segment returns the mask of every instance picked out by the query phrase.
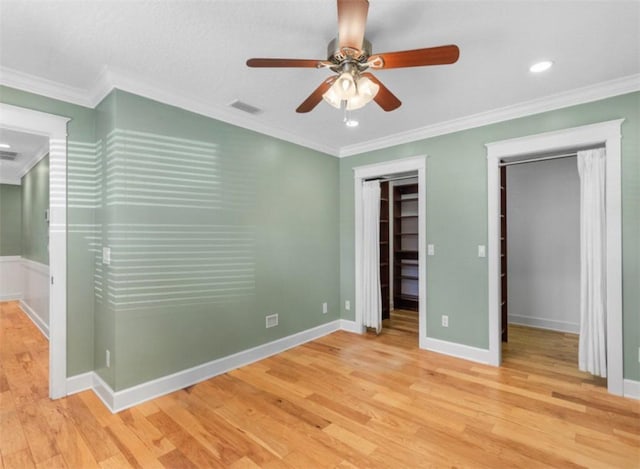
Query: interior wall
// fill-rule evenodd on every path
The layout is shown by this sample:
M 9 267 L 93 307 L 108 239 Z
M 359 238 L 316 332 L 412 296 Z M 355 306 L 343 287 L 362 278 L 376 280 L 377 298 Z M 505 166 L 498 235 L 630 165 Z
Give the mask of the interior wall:
M 102 212 L 103 246 L 111 248 L 111 264 L 102 266 L 104 286 L 114 322 L 111 374 L 101 374 L 116 391 L 306 330 L 339 318 L 338 159 L 308 149 L 117 90 L 112 110 L 115 118 L 106 123 L 103 161 L 105 170 Z M 265 315 L 279 314 L 279 326 L 265 329 Z M 102 362 L 105 351 L 96 349 L 96 363 Z M 329 313 L 321 313 L 326 301 Z
M 640 284 L 640 227 L 640 159 L 637 152 L 640 147 L 640 91 L 615 97 L 431 138 L 340 159 L 340 235 L 341 305 L 347 300 L 351 301 L 351 310 L 342 310 L 342 318 L 354 320 L 355 279 L 353 167 L 426 154 L 426 227 L 427 243 L 435 245 L 435 255 L 427 257 L 427 336 L 434 338 L 488 350 L 488 283 L 487 258 L 477 257 L 478 245 L 487 245 L 487 182 L 486 143 L 611 120 L 625 118 L 622 127 L 622 233 L 624 352 L 624 378 L 640 381 L 640 364 L 637 359 L 640 341 L 640 289 L 631 286 Z M 441 315 L 449 315 L 449 327 L 441 327 Z
M 640 290 L 628 286 L 640 284 L 640 215 L 640 137 L 636 130 L 640 125 L 640 94 L 638 92 L 362 154 L 337 161 L 320 153 L 140 98 L 130 100 L 129 120 L 121 129 L 219 144 L 226 163 L 238 155 L 238 164 L 256 165 L 255 217 L 242 213 L 238 221 L 256 227 L 256 295 L 218 308 L 196 307 L 149 310 L 118 314 L 116 337 L 124 359 L 130 359 L 130 367 L 123 370 L 120 388 L 144 379 L 271 340 L 335 318 L 345 299 L 351 301 L 351 311 L 341 311 L 342 318 L 354 319 L 354 281 L 353 166 L 423 154 L 427 154 L 427 242 L 436 245 L 436 255 L 428 258 L 427 292 L 427 336 L 488 349 L 487 270 L 486 259 L 477 257 L 477 244 L 487 244 L 486 181 L 486 142 L 533 134 L 624 117 L 622 149 L 624 377 L 640 381 L 637 353 L 640 343 Z M 70 117 L 68 129 L 68 246 L 68 305 L 68 376 L 94 369 L 94 296 L 98 275 L 95 259 L 101 249 L 102 229 L 97 215 L 102 209 L 97 140 L 95 136 L 95 110 L 0 86 L 0 102 Z M 139 223 L 194 219 L 173 207 L 162 217 L 134 209 L 121 220 Z M 263 330 L 265 312 L 280 312 L 282 327 Z M 325 297 L 329 305 L 329 314 L 318 320 L 317 309 Z M 220 217 L 196 219 L 195 223 L 227 220 L 221 210 Z M 449 329 L 439 326 L 441 314 L 449 314 Z M 183 345 L 190 340 L 196 343 L 183 354 Z M 252 328 L 235 340 L 236 331 Z M 219 174 L 235 169 L 222 166 Z M 136 143 L 129 138 L 128 149 Z
M 21 186 L 9 184 L 0 184 L 0 256 L 20 256 L 22 253 L 22 195 Z
M 507 166 L 507 238 L 508 318 L 509 323 L 527 325 L 565 332 L 579 333 L 580 313 L 580 185 L 576 157 Z
M 21 178 L 22 200 L 22 257 L 44 265 L 49 265 L 49 254 L 48 250 L 49 240 L 49 225 L 44 213 L 49 207 L 49 155 L 43 158 Z

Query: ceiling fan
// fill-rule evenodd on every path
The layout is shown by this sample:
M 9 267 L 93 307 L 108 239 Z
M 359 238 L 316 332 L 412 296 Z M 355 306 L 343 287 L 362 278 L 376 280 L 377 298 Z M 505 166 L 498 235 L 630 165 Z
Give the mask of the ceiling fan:
M 385 112 L 396 110 L 402 102 L 378 80 L 368 69 L 379 70 L 455 63 L 459 56 L 459 48 L 455 45 L 450 45 L 386 53 L 372 54 L 372 45 L 365 37 L 365 28 L 369 5 L 368 0 L 337 0 L 338 22 L 338 38 L 328 43 L 328 60 L 269 58 L 252 58 L 246 61 L 248 67 L 307 68 L 328 68 L 337 74 L 327 78 L 295 111 L 299 113 L 307 113 L 314 109 L 323 99 L 334 107 L 352 110 L 361 108 L 373 99 Z

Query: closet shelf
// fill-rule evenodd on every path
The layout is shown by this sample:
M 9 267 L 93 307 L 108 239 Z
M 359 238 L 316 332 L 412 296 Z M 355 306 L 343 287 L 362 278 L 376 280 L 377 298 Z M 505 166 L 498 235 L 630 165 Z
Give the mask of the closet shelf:
M 404 300 L 417 301 L 418 299 L 418 295 L 404 294 L 396 295 L 396 297 L 397 297 Z

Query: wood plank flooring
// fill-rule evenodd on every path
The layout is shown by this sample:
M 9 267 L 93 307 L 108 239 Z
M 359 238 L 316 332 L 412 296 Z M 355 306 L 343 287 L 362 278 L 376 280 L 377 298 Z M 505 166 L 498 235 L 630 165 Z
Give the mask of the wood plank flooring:
M 559 337 L 550 342 L 525 351 L 532 340 L 525 331 L 511 341 L 505 354 L 505 366 L 499 369 L 418 350 L 414 333 L 386 328 L 380 336 L 339 332 L 112 416 L 90 390 L 52 402 L 47 397 L 47 343 L 15 303 L 0 303 L 0 451 L 2 467 L 105 468 L 182 468 L 205 467 L 253 468 L 377 467 L 394 468 L 435 467 L 562 467 L 636 468 L 640 466 L 640 402 L 608 395 L 600 383 L 562 364 L 563 357 L 570 354 L 572 337 Z

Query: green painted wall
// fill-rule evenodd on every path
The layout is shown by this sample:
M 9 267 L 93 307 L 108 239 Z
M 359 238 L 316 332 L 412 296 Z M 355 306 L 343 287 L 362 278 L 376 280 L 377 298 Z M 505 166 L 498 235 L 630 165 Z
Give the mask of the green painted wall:
M 353 166 L 421 154 L 427 154 L 427 237 L 438 253 L 428 261 L 428 336 L 484 348 L 488 346 L 486 259 L 476 258 L 476 245 L 486 243 L 486 164 L 484 143 L 623 117 L 623 232 L 624 328 L 625 378 L 640 380 L 637 352 L 640 341 L 640 291 L 628 286 L 640 284 L 640 177 L 639 156 L 640 92 L 337 160 L 305 148 L 116 90 L 94 110 L 0 86 L 0 102 L 70 117 L 68 164 L 68 376 L 95 369 L 116 391 L 339 318 L 343 300 L 353 300 Z M 280 326 L 266 330 L 263 318 L 270 313 L 280 314 Z M 112 247 L 112 264 L 102 265 L 102 245 Z M 441 330 L 436 319 L 445 312 L 450 318 L 450 328 Z M 112 367 L 105 368 L 105 349 L 111 350 Z M 328 303 L 329 314 L 321 315 L 323 301 Z M 353 320 L 353 308 L 341 316 Z
M 22 198 L 22 257 L 45 265 L 49 264 L 48 246 L 49 242 L 49 225 L 45 217 L 45 212 L 49 207 L 49 155 L 42 159 L 27 173 L 21 178 Z
M 95 231 L 94 214 L 96 205 L 94 177 L 95 149 L 94 110 L 6 87 L 0 85 L 0 102 L 71 118 L 68 124 L 68 255 L 67 286 L 68 292 L 67 349 L 67 375 L 73 376 L 93 369 L 93 337 L 94 279 Z
M 96 164 L 94 170 L 95 184 L 99 189 L 96 194 L 97 207 L 95 211 L 96 235 L 96 241 L 99 247 L 96 253 L 95 303 L 94 344 L 94 369 L 105 381 L 113 385 L 115 381 L 115 373 L 116 360 L 112 359 L 113 364 L 110 368 L 106 366 L 106 351 L 115 352 L 115 309 L 113 304 L 109 299 L 109 292 L 106 287 L 105 276 L 108 267 L 103 264 L 102 253 L 102 246 L 108 245 L 104 241 L 107 237 L 109 225 L 113 220 L 114 207 L 108 204 L 107 179 L 108 169 L 105 154 L 109 144 L 109 135 L 115 129 L 116 107 L 116 93 L 110 93 L 96 108 Z
M 20 256 L 22 252 L 22 208 L 21 187 L 17 185 L 5 184 L 0 184 L 0 256 Z
M 106 141 L 105 152 L 106 171 L 103 216 L 106 221 L 105 244 L 111 248 L 112 263 L 104 268 L 109 301 L 115 318 L 113 361 L 114 375 L 108 383 L 118 390 L 253 347 L 339 318 L 338 160 L 308 149 L 123 92 L 116 91 L 113 106 L 116 118 L 105 122 Z M 279 326 L 266 330 L 265 315 L 279 313 Z M 322 315 L 322 303 L 327 301 L 329 313 Z
M 341 306 L 346 299 L 354 303 L 354 228 L 353 167 L 417 155 L 427 155 L 426 209 L 427 213 L 426 228 L 427 242 L 435 244 L 437 255 L 427 258 L 427 336 L 481 348 L 488 349 L 487 258 L 477 258 L 477 245 L 487 244 L 487 195 L 485 143 L 621 118 L 625 118 L 622 128 L 623 299 L 624 343 L 624 378 L 640 380 L 638 353 L 640 343 L 640 266 L 640 93 L 633 93 L 608 99 L 397 146 L 346 158 L 340 159 L 340 222 Z M 442 328 L 438 320 L 443 313 L 449 315 L 449 328 Z M 342 318 L 354 319 L 354 307 L 349 311 L 342 311 Z

